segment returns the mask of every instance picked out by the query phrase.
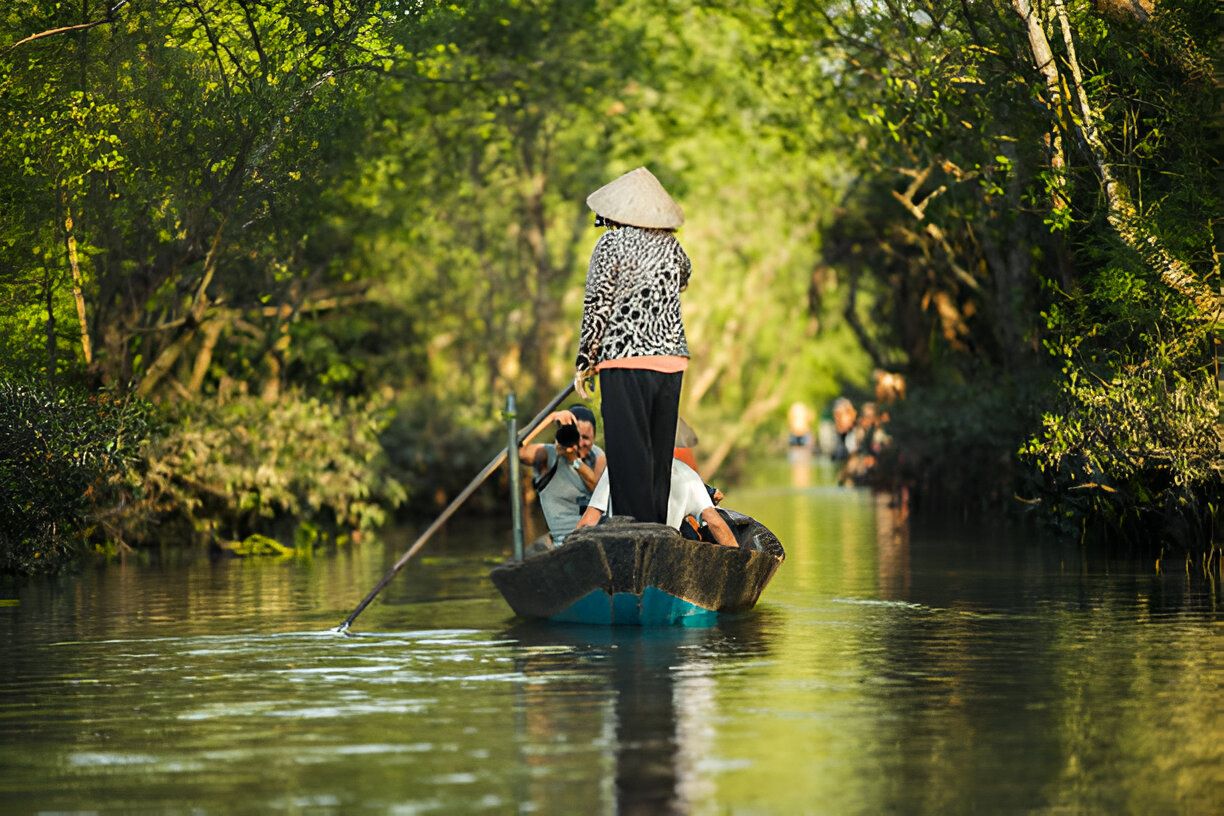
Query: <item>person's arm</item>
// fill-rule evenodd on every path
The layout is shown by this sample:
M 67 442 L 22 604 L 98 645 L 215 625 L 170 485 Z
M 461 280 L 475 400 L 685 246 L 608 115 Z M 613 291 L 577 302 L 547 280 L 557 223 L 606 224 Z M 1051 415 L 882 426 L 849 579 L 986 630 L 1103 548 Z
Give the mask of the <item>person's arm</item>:
M 679 290 L 683 292 L 687 289 L 691 275 L 691 262 L 681 246 L 676 241 L 674 252 L 674 260 L 680 271 Z
M 545 444 L 533 444 L 531 445 L 525 445 L 519 449 L 519 460 L 524 465 L 532 466 L 537 473 L 542 472 L 547 460 L 547 453 Z
M 713 506 L 702 511 L 701 516 L 714 538 L 717 544 L 729 547 L 739 547 L 738 543 L 730 529 L 721 515 Z
M 519 459 L 522 464 L 540 467 L 544 457 L 543 444 L 527 444 L 554 422 L 561 424 L 576 424 L 576 418 L 570 410 L 559 410 L 552 413 L 529 434 L 525 438 L 519 449 Z
M 588 506 L 584 512 L 576 526 L 576 529 L 587 527 L 591 527 L 597 525 L 603 516 L 603 511 L 594 507 Z
M 581 459 L 575 456 L 574 461 L 579 463 L 575 470 L 578 475 L 585 486 L 587 490 L 594 491 L 606 465 L 606 457 L 601 454 L 597 458 L 594 466 L 589 465 Z
M 591 256 L 586 282 L 582 317 L 580 327 L 578 352 L 575 364 L 576 372 L 590 372 L 599 360 L 599 354 L 605 330 L 611 316 L 619 264 L 614 247 L 615 231 L 610 231 L 600 238 Z
M 598 483 L 595 487 L 587 507 L 576 526 L 579 528 L 597 525 L 604 514 L 608 511 L 610 503 L 610 486 L 606 472 L 601 475 Z

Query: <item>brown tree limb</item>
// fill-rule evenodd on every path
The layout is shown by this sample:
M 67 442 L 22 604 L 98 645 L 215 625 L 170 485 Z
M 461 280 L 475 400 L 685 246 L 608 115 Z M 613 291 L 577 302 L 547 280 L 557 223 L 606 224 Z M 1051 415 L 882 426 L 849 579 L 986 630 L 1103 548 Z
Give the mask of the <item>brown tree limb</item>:
M 980 283 L 959 262 L 957 253 L 951 245 L 944 231 L 937 225 L 925 219 L 925 209 L 933 199 L 947 190 L 947 185 L 942 185 L 934 191 L 923 198 L 922 203 L 916 203 L 914 197 L 923 183 L 927 180 L 934 167 L 930 166 L 920 171 L 902 169 L 901 173 L 912 176 L 913 180 L 903 195 L 892 189 L 891 194 L 916 220 L 924 222 L 924 230 L 944 251 L 948 265 L 959 280 L 975 292 L 980 290 Z
M 252 37 L 252 44 L 258 56 L 263 77 L 266 81 L 271 73 L 270 62 L 264 50 L 260 36 L 249 6 L 247 0 L 236 0 L 242 9 L 247 27 Z
M 72 289 L 79 321 L 80 338 L 85 364 L 90 365 L 93 359 L 91 341 L 89 333 L 85 299 L 83 293 L 83 280 L 80 268 L 72 215 L 66 192 L 61 191 L 61 199 L 64 209 L 64 231 L 66 251 L 72 279 Z
M 1156 272 L 1164 284 L 1192 302 L 1205 316 L 1214 317 L 1220 313 L 1221 301 L 1210 288 L 1197 279 L 1187 265 L 1173 254 L 1149 228 L 1134 206 L 1127 185 L 1114 175 L 1105 144 L 1096 126 L 1097 113 L 1087 96 L 1064 0 L 1052 0 L 1067 53 L 1067 62 L 1072 79 L 1073 96 L 1078 106 L 1079 117 L 1073 121 L 1081 137 L 1089 148 L 1104 190 L 1108 211 L 1108 221 L 1125 244 Z M 1022 4 L 1028 0 L 1014 0 Z
M 215 274 L 218 252 L 226 220 L 222 220 L 215 233 L 204 261 L 204 271 L 191 305 L 183 321 L 182 329 L 178 337 L 161 351 L 151 364 L 137 387 L 138 396 L 147 397 L 162 379 L 173 367 L 195 335 L 206 312 L 209 305 L 207 289 Z
M 91 22 L 59 27 L 32 34 L 14 43 L 8 47 L 9 52 L 24 44 L 48 37 L 75 31 L 84 31 L 99 26 L 116 22 L 115 14 L 131 0 L 121 0 L 108 9 L 105 17 Z
M 1044 79 L 1049 108 L 1054 118 L 1049 135 L 1050 145 L 1050 165 L 1053 172 L 1053 208 L 1068 207 L 1069 198 L 1066 191 L 1066 158 L 1062 135 L 1064 114 L 1067 104 L 1063 94 L 1063 83 L 1050 44 L 1037 12 L 1030 0 L 1011 0 L 1013 8 L 1024 23 L 1031 53 L 1038 71 Z
M 868 355 L 871 359 L 875 368 L 885 369 L 889 368 L 878 345 L 866 330 L 857 313 L 857 296 L 859 275 L 855 272 L 851 272 L 846 303 L 843 314 L 847 324 L 858 341 L 860 346 Z
M 702 465 L 703 477 L 707 480 L 712 479 L 735 447 L 751 437 L 755 431 L 781 403 L 784 390 L 780 385 L 788 379 L 799 357 L 795 354 L 773 356 L 768 370 L 758 383 L 748 404 L 733 427 L 722 438 L 719 444 Z
M 223 314 L 218 319 L 207 322 L 202 329 L 202 341 L 201 346 L 196 356 L 189 381 L 186 387 L 189 394 L 193 397 L 199 393 L 211 362 L 215 349 L 220 337 L 228 322 Z
M 163 349 L 151 365 L 137 387 L 137 395 L 141 397 L 147 397 L 153 389 L 173 367 L 192 340 L 196 332 L 196 326 L 187 326 L 171 344 Z

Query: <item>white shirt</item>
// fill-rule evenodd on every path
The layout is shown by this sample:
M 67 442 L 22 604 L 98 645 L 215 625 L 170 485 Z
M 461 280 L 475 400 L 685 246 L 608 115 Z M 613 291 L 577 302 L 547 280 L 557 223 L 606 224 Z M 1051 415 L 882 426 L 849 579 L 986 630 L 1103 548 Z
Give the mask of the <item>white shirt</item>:
M 667 522 L 668 526 L 678 529 L 687 515 L 692 515 L 700 519 L 701 513 L 706 509 L 714 506 L 702 479 L 694 470 L 684 463 L 673 458 L 671 469 L 671 481 L 668 501 Z M 609 472 L 606 467 L 595 488 L 588 505 L 609 515 L 610 495 Z

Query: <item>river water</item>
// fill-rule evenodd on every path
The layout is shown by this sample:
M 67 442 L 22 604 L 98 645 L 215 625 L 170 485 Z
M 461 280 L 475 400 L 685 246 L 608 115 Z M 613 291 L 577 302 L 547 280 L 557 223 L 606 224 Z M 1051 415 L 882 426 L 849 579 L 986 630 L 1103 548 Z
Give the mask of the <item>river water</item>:
M 517 623 L 486 577 L 508 548 L 505 522 L 454 522 L 358 620 L 353 636 L 331 634 L 417 531 L 393 532 L 386 548 L 368 545 L 310 559 L 213 561 L 170 554 L 150 563 L 112 564 L 72 577 L 0 589 L 0 813 L 779 813 L 1070 813 L 1224 813 L 1224 641 L 1218 585 L 1184 566 L 1115 558 L 1037 542 L 1023 532 L 957 521 L 910 526 L 886 500 L 833 486 L 819 464 L 767 469 L 763 485 L 732 490 L 726 503 L 766 522 L 788 548 L 788 558 L 754 613 L 704 629 L 617 630 Z

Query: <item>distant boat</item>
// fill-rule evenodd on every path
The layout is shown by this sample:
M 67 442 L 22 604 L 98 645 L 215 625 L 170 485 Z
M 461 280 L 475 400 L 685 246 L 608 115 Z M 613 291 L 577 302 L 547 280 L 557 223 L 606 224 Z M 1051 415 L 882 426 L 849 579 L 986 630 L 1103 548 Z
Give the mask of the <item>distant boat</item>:
M 684 538 L 674 529 L 661 524 L 645 524 L 614 517 L 600 525 L 570 533 L 562 547 L 518 561 L 510 561 L 492 570 L 491 578 L 515 613 L 521 617 L 587 624 L 658 626 L 679 625 L 708 626 L 718 614 L 740 613 L 752 609 L 785 557 L 784 549 L 774 534 L 753 518 L 732 511 L 720 510 L 740 545 L 737 549 Z

